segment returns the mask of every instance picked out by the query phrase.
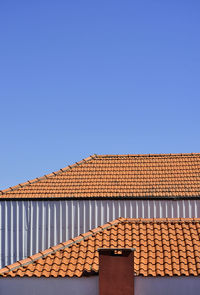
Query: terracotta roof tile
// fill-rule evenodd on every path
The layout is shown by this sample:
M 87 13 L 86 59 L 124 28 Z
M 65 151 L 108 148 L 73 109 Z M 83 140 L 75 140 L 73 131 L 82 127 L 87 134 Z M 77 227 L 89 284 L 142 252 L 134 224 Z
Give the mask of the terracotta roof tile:
M 107 198 L 156 197 L 200 197 L 200 153 L 198 154 L 178 154 L 144 155 L 95 155 L 58 171 L 13 187 L 0 191 L 1 198 Z
M 0 275 L 4 277 L 8 277 L 25 276 L 30 277 L 34 276 L 39 277 L 65 277 L 82 276 L 86 274 L 90 274 L 97 273 L 99 268 L 99 259 L 98 248 L 106 247 L 135 248 L 134 269 L 135 275 L 152 276 L 179 276 L 183 275 L 187 276 L 191 275 L 196 276 L 200 276 L 200 236 L 199 232 L 200 226 L 200 219 L 130 219 L 120 218 L 103 226 L 97 228 L 72 240 L 66 242 L 39 253 L 0 270 Z

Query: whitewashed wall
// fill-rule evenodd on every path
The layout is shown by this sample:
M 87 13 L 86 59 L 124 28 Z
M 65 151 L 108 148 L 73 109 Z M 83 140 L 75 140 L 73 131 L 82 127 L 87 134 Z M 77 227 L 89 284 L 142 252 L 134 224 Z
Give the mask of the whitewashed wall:
M 39 295 L 44 294 L 53 295 L 57 294 L 74 295 L 98 295 L 99 293 L 98 276 L 91 276 L 93 277 L 73 278 L 5 278 L 0 278 L 0 295 L 28 295 Z M 136 277 L 133 279 L 135 280 L 134 295 L 175 295 L 179 294 L 184 295 L 198 295 L 200 292 L 200 277 Z
M 60 200 L 53 200 L 15 201 L 0 201 L 0 267 L 10 264 L 40 251 L 76 236 L 89 230 L 119 217 L 143 218 L 162 217 L 200 217 L 200 201 L 198 200 L 121 200 Z
M 26 278 L 28 277 L 22 278 L 0 278 L 0 294 L 3 295 L 45 295 L 43 294 L 50 295 L 56 295 L 54 294 L 63 295 L 98 295 L 98 276 L 94 276 L 96 277 L 78 278 Z
M 134 288 L 135 294 L 133 295 L 175 295 L 179 294 L 184 295 L 195 295 L 200 294 L 200 277 L 195 277 L 191 276 L 189 277 L 181 276 L 183 277 L 179 277 L 173 276 L 175 277 L 136 277 L 135 280 L 135 284 Z

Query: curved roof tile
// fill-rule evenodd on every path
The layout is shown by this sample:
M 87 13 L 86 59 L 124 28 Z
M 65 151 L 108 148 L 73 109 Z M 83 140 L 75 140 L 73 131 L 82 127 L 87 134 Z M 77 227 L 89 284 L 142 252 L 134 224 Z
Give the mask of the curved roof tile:
M 136 275 L 149 276 L 191 276 L 200 276 L 200 219 L 131 219 L 119 218 L 78 237 L 41 252 L 23 260 L 17 262 L 0 270 L 0 276 L 7 277 L 71 277 L 97 274 L 99 269 L 99 257 L 98 248 L 135 248 L 134 257 L 134 271 Z

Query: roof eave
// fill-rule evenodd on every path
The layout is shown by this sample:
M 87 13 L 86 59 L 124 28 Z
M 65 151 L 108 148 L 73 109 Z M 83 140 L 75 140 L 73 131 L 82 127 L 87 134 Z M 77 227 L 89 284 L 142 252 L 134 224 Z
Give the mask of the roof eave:
M 82 196 L 76 197 L 73 196 L 69 197 L 49 197 L 51 196 L 43 197 L 18 197 L 20 198 L 12 197 L 0 197 L 0 201 L 12 201 L 19 200 L 23 201 L 27 200 L 31 201 L 40 200 L 40 201 L 49 200 L 53 201 L 58 200 L 91 200 L 97 200 L 95 201 L 102 200 L 129 200 L 155 200 L 187 200 L 185 199 L 192 200 L 200 200 L 200 195 L 196 195 L 198 196 L 125 196 L 127 197 L 119 196 L 114 196 L 112 197 L 108 196 L 103 197 L 99 196 L 91 197 L 80 197 Z

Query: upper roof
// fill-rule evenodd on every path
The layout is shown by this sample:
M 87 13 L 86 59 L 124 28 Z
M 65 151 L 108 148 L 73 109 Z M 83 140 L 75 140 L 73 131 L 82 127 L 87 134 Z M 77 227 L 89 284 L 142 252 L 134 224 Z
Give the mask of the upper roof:
M 184 197 L 200 197 L 200 153 L 196 154 L 166 154 L 144 155 L 95 155 L 53 173 L 1 191 L 1 199 L 10 198 L 111 198 L 135 198 Z
M 196 276 L 200 275 L 200 219 L 130 219 L 120 218 L 93 230 L 85 234 L 34 255 L 28 258 L 15 263 L 0 270 L 0 275 L 4 277 L 28 276 L 29 277 L 67 277 L 89 275 L 98 273 L 99 267 L 99 257 L 98 248 L 135 248 L 134 257 L 134 271 L 136 275 L 149 276 L 179 276 L 183 275 L 187 276 L 191 275 Z

